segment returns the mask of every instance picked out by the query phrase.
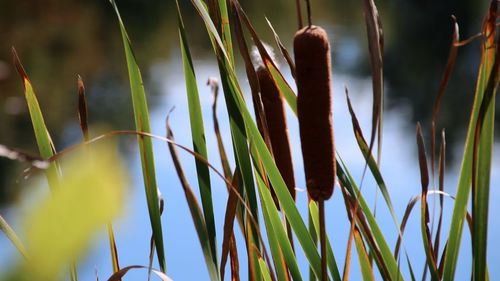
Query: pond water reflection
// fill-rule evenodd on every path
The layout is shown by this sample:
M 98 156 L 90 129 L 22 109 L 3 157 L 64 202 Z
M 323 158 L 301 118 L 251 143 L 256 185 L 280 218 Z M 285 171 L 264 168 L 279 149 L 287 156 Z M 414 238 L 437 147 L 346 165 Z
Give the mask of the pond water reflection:
M 385 115 L 382 170 L 398 215 L 402 215 L 409 199 L 420 192 L 420 182 L 414 134 L 415 119 L 428 120 L 433 96 L 447 53 L 432 48 L 448 49 L 449 38 L 442 34 L 442 41 L 432 43 L 432 47 L 418 45 L 418 52 L 411 49 L 411 38 L 402 36 L 401 26 L 390 25 L 402 19 L 395 11 L 403 4 L 394 2 L 381 7 L 382 16 L 387 16 L 386 33 L 388 63 L 387 80 L 388 103 L 392 109 Z M 49 126 L 55 135 L 58 148 L 80 140 L 76 115 L 76 92 L 73 81 L 83 67 L 88 89 L 91 121 L 95 124 L 105 122 L 113 128 L 133 128 L 133 120 L 124 62 L 114 17 L 106 5 L 96 4 L 96 11 L 105 11 L 103 15 L 89 14 L 87 21 L 103 18 L 96 26 L 107 26 L 101 42 L 90 51 L 75 51 L 73 57 L 62 59 L 59 65 L 46 66 L 33 49 L 45 52 L 45 48 L 31 45 L 18 46 L 19 52 L 33 75 L 32 80 L 41 88 L 40 93 Z M 191 142 L 186 98 L 175 28 L 175 19 L 170 4 L 161 5 L 143 4 L 144 10 L 134 8 L 139 1 L 123 1 L 124 15 L 147 81 L 153 134 L 165 135 L 165 118 L 170 109 L 175 106 L 171 119 L 177 141 L 188 146 Z M 339 1 L 324 1 L 315 8 L 318 22 L 326 26 L 333 40 L 333 72 L 335 133 L 338 151 L 359 183 L 363 171 L 364 162 L 354 140 L 344 94 L 344 87 L 348 87 L 365 135 L 369 130 L 371 111 L 371 81 L 362 74 L 367 74 L 368 64 L 361 14 L 353 4 L 338 10 L 331 7 Z M 163 217 L 168 274 L 176 280 L 202 280 L 207 276 L 195 231 L 165 143 L 155 142 L 158 182 L 165 199 L 166 211 Z M 133 189 L 127 200 L 126 214 L 115 224 L 121 265 L 147 264 L 150 229 L 139 161 L 134 138 L 124 138 L 124 143 L 129 143 L 130 171 L 133 178 Z M 192 44 L 203 112 L 210 161 L 220 168 L 211 121 L 211 94 L 205 83 L 208 77 L 219 76 L 215 62 L 207 49 L 208 42 L 201 24 L 186 1 L 183 8 L 192 24 L 188 29 Z M 294 27 L 293 17 L 286 17 L 294 11 L 282 1 L 263 1 L 259 4 L 242 1 L 252 19 L 256 20 L 256 27 L 270 43 L 272 38 L 264 20 L 259 21 L 264 13 L 268 15 L 286 45 L 290 45 Z M 26 111 L 14 115 L 5 110 L 1 113 L 0 143 L 36 151 Z M 343 266 L 348 227 L 340 194 L 337 189 L 327 205 L 328 228 L 339 265 Z M 104 232 L 96 240 L 90 254 L 81 264 L 81 280 L 94 279 L 93 268 L 97 269 L 101 278 L 108 277 L 111 269 Z M 425 265 L 418 219 L 416 214 L 409 223 L 405 237 L 407 251 L 419 270 Z M 305 188 L 296 117 L 287 112 L 298 188 Z M 212 174 L 215 213 L 220 244 L 227 193 L 224 184 Z M 469 61 L 476 56 L 468 54 L 457 70 L 453 88 L 460 88 L 463 80 L 469 88 L 477 66 Z M 397 233 L 386 208 L 379 195 L 377 216 L 390 245 L 394 245 Z M 7 177 L 10 183 L 1 185 L 0 196 L 10 186 L 19 187 L 11 179 L 20 172 L 21 167 L 1 159 L 0 182 Z M 465 233 L 462 247 L 457 276 L 470 276 L 470 239 Z M 0 104 L 21 93 L 18 79 L 13 73 L 2 85 L 3 89 Z M 0 248 L 7 249 L 0 254 L 0 274 L 6 271 L 16 254 L 5 238 L 0 235 Z M 226 146 L 230 148 L 230 138 L 224 102 L 221 97 L 218 113 Z M 489 242 L 491 250 L 499 247 L 500 228 L 490 216 Z M 444 108 L 443 120 L 457 127 L 449 130 L 451 137 L 466 126 L 462 122 L 451 122 L 458 112 Z M 196 191 L 196 174 L 192 157 L 181 153 L 188 178 Z M 375 200 L 375 184 L 368 176 L 364 182 L 363 192 L 371 205 Z M 451 165 L 445 190 L 453 194 L 456 188 L 457 165 Z M 492 184 L 500 182 L 498 148 L 495 152 Z M 305 214 L 306 192 L 298 192 L 297 200 L 300 210 Z M 462 139 L 453 147 L 453 140 L 448 139 L 451 154 L 455 149 L 459 159 Z M 352 280 L 360 279 L 357 261 L 353 256 Z M 238 243 L 241 268 L 245 271 L 244 245 Z M 305 257 L 298 250 L 298 258 L 302 273 L 307 271 Z M 16 208 L 9 208 L 4 212 L 9 219 L 16 219 Z M 500 260 L 500 252 L 489 251 L 489 262 Z M 144 278 L 145 272 L 130 273 L 129 281 Z M 244 73 L 242 68 L 239 76 L 245 92 L 249 93 Z M 475 33 L 479 27 L 477 18 L 466 24 L 475 25 L 468 34 Z M 456 99 L 454 104 L 469 109 L 468 101 Z M 500 268 L 490 267 L 491 277 L 500 276 Z M 451 214 L 452 200 L 445 202 L 445 213 Z M 148 26 L 156 26 L 154 34 L 145 34 Z M 493 188 L 490 198 L 498 198 L 500 192 Z M 422 17 L 413 20 L 415 25 L 428 20 Z M 434 55 L 439 56 L 432 66 L 427 65 Z M 498 206 L 491 205 L 491 213 L 499 212 Z M 454 4 L 450 4 L 438 12 L 443 13 Z M 58 99 L 49 97 L 53 89 Z M 58 18 L 59 9 L 55 9 L 53 17 Z M 58 50 L 51 58 L 59 60 Z M 1 60 L 9 61 L 7 55 L 2 54 Z M 75 56 L 80 58 L 78 62 L 70 61 Z M 445 219 L 444 226 L 448 226 L 450 221 Z M 337 18 L 346 25 L 338 25 Z M 403 275 L 410 275 L 405 267 Z M 84 68 L 86 61 L 92 66 Z M 469 9 L 473 13 L 480 8 Z M 426 36 L 430 31 L 422 31 Z

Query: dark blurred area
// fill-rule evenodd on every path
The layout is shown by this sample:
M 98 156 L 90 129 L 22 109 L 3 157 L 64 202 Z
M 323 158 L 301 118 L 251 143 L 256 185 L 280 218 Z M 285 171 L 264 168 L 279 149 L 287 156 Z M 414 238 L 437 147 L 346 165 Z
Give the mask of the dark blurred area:
M 412 121 L 410 125 L 414 128 L 414 124 L 418 121 L 422 122 L 425 127 L 429 127 L 431 122 L 433 106 L 440 82 L 444 72 L 452 39 L 453 25 L 451 14 L 456 17 L 459 25 L 460 33 L 460 40 L 464 40 L 480 32 L 482 27 L 483 18 L 486 14 L 490 1 L 461 1 L 446 0 L 442 1 L 394 1 L 390 8 L 391 14 L 385 27 L 389 29 L 389 33 L 386 37 L 388 42 L 385 54 L 385 65 L 386 77 L 388 84 L 389 108 L 399 107 L 402 103 L 410 106 L 412 110 Z M 438 121 L 438 128 L 445 128 L 449 147 L 461 143 L 468 123 L 469 114 L 472 108 L 476 79 L 480 57 L 480 40 L 476 40 L 471 43 L 459 48 L 456 64 L 441 104 L 441 111 Z M 453 159 L 454 155 L 450 152 L 449 156 Z
M 89 106 L 90 124 L 107 123 L 111 128 L 122 129 L 133 128 L 133 116 L 122 44 L 115 15 L 108 0 L 81 1 L 73 0 L 60 1 L 0 0 L 0 144 L 21 149 L 37 156 L 37 149 L 20 79 L 12 65 L 11 45 L 15 47 L 34 86 L 48 127 L 58 150 L 79 139 L 64 139 L 64 131 L 70 126 L 78 126 L 76 77 L 79 73 L 85 81 Z M 452 34 L 451 14 L 458 18 L 462 40 L 478 33 L 489 2 L 485 0 L 440 1 L 418 0 L 377 1 L 385 32 L 385 72 L 387 84 L 388 108 L 408 107 L 412 110 L 408 124 L 411 129 L 417 120 L 429 125 L 433 102 L 446 62 Z M 159 91 L 148 80 L 150 66 L 159 61 L 164 61 L 177 54 L 178 39 L 175 1 L 141 0 L 117 0 L 118 5 L 132 41 L 145 80 L 151 108 Z M 313 21 L 332 26 L 336 36 L 332 38 L 335 68 L 350 75 L 369 76 L 369 60 L 361 1 L 312 0 Z M 447 128 L 448 143 L 452 145 L 456 136 L 463 133 L 471 106 L 479 57 L 479 41 L 460 48 L 457 63 L 444 99 L 439 125 Z M 264 17 L 270 20 L 286 46 L 290 46 L 297 26 L 294 0 L 246 0 L 241 3 L 264 40 L 271 43 L 273 39 Z M 207 57 L 211 54 L 210 43 L 203 24 L 188 0 L 180 0 L 181 6 L 194 58 Z M 0 207 L 17 195 L 24 165 L 0 158 Z
M 77 73 L 83 77 L 87 91 L 87 97 L 89 105 L 89 120 L 91 124 L 106 124 L 111 127 L 124 129 L 133 127 L 133 119 L 126 67 L 121 39 L 115 14 L 108 0 L 84 1 L 70 0 L 66 1 L 50 0 L 43 1 L 21 0 L 17 1 L 1 0 L 0 6 L 0 143 L 12 147 L 21 149 L 34 155 L 39 155 L 29 115 L 23 93 L 22 82 L 12 63 L 11 46 L 15 47 L 34 87 L 47 125 L 57 149 L 61 149 L 80 139 L 68 139 L 63 137 L 65 128 L 78 125 L 77 108 Z M 120 0 L 119 6 L 136 50 L 138 59 L 144 68 L 143 72 L 146 82 L 149 75 L 147 66 L 156 60 L 167 55 L 174 46 L 171 39 L 175 37 L 176 18 L 170 1 L 154 1 Z M 22 170 L 27 166 L 0 158 L 0 206 L 18 193 L 19 186 L 16 182 L 22 179 Z M 152 86 L 147 88 L 153 99 L 157 93 Z

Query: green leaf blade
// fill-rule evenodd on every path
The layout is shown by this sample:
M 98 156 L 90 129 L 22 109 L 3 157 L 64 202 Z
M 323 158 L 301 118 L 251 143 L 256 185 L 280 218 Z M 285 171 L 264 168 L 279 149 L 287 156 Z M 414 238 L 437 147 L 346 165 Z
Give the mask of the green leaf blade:
M 205 138 L 204 124 L 194 68 L 189 46 L 187 40 L 182 17 L 177 1 L 177 6 L 180 44 L 183 63 L 187 94 L 192 138 L 194 151 L 202 156 L 208 160 L 208 155 Z M 201 198 L 202 202 L 203 212 L 213 255 L 214 263 L 217 264 L 217 245 L 215 225 L 209 170 L 205 164 L 196 159 L 196 167 Z
M 456 198 L 451 222 L 447 252 L 444 258 L 443 280 L 454 280 L 463 228 L 466 215 L 469 196 L 471 192 L 474 145 L 475 133 L 483 99 L 487 88 L 488 78 L 492 73 L 499 70 L 493 71 L 493 63 L 496 59 L 498 49 L 495 34 L 498 5 L 498 1 L 492 1 L 490 7 L 489 13 L 483 29 L 483 33 L 489 35 L 482 47 L 482 53 L 480 67 L 476 87 L 474 102 L 468 127 L 466 140 L 457 189 Z M 475 234 L 474 243 L 479 243 L 477 251 L 475 249 L 474 258 L 474 271 L 479 270 L 479 274 L 484 277 L 486 275 L 486 232 L 484 232 L 486 225 L 474 229 Z M 476 208 L 477 204 L 473 202 L 473 208 L 481 221 L 486 222 L 488 205 L 487 204 L 489 195 L 487 189 L 475 194 L 475 198 L 483 202 L 482 207 Z M 480 153 L 488 153 L 491 140 L 493 137 L 490 132 L 493 126 L 492 122 L 487 121 L 483 128 L 486 133 L 480 136 L 479 149 Z M 480 160 L 481 164 L 486 170 L 483 176 L 489 178 L 489 167 L 491 160 L 487 157 Z M 496 87 L 493 87 L 491 94 L 494 96 L 498 85 L 498 74 L 495 78 Z M 489 182 L 483 182 L 481 188 L 489 189 Z M 478 260 L 477 258 L 483 256 Z
M 149 215 L 159 263 L 162 271 L 166 272 L 166 264 L 159 205 L 158 190 L 156 180 L 152 140 L 148 137 L 138 136 L 138 141 L 139 145 L 143 175 Z M 115 1 L 112 0 L 111 3 L 118 19 L 126 59 L 133 105 L 135 122 L 137 131 L 150 133 L 151 129 L 150 130 L 149 114 L 144 86 L 141 73 L 133 52 L 129 38 L 117 7 Z

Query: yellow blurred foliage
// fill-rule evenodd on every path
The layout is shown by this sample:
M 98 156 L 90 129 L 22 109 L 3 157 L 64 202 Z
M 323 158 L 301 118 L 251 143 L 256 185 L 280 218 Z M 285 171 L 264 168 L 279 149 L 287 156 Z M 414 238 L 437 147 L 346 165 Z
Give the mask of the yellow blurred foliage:
M 127 176 L 121 160 L 118 156 L 115 145 L 107 143 L 85 147 L 62 158 L 61 163 L 63 174 L 61 187 L 46 198 L 29 213 L 23 220 L 26 246 L 29 258 L 25 264 L 18 268 L 19 270 L 15 275 L 22 278 L 36 278 L 36 280 L 58 280 L 64 272 L 68 270 L 70 264 L 83 254 L 88 246 L 93 234 L 102 229 L 105 223 L 109 222 L 119 214 L 123 206 Z

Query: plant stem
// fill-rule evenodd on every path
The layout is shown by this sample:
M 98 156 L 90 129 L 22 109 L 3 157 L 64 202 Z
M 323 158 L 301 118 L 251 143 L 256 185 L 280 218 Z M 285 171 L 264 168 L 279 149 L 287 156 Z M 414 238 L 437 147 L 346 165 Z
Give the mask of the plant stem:
M 318 203 L 319 208 L 320 230 L 320 237 L 321 259 L 321 268 L 322 272 L 321 275 L 321 279 L 322 281 L 326 281 L 328 280 L 327 269 L 327 263 L 326 242 L 326 238 L 325 219 L 324 200 L 319 200 Z
M 297 17 L 298 23 L 298 28 L 299 30 L 302 29 L 303 25 L 302 18 L 302 13 L 301 9 L 300 0 L 296 0 Z
M 310 28 L 312 25 L 311 15 L 310 0 L 306 0 L 307 13 L 308 25 Z

